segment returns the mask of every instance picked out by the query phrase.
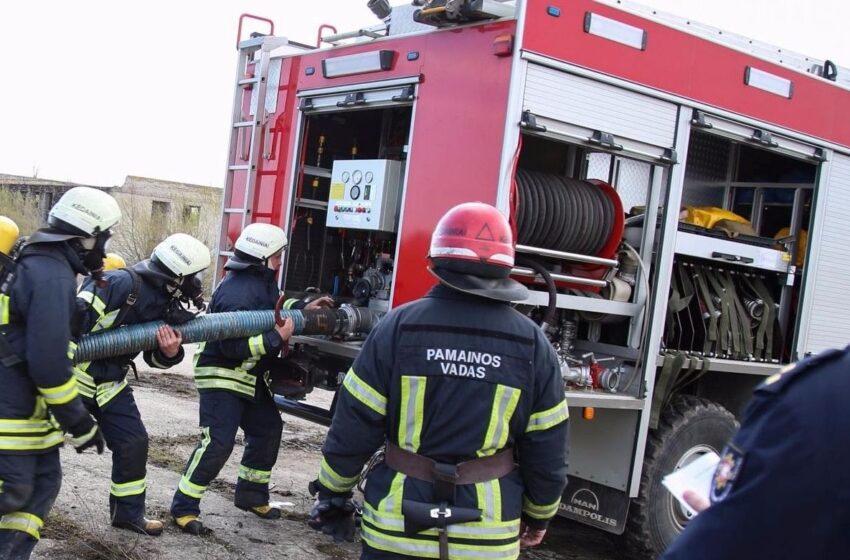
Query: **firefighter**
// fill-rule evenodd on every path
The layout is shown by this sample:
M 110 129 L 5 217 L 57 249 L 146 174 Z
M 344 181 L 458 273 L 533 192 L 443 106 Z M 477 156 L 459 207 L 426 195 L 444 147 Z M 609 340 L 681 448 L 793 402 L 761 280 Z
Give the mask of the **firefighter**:
M 3 434 L 0 443 L 0 558 L 28 559 L 62 483 L 59 450 L 63 442 L 63 429 L 71 434 L 71 444 L 79 453 L 92 446 L 102 454 L 104 443 L 100 430 L 81 402 L 71 368 L 70 356 L 77 273 L 98 275 L 111 229 L 122 217 L 117 202 L 103 191 L 86 187 L 75 187 L 66 192 L 49 212 L 48 226 L 33 233 L 15 261 L 7 263 L 0 293 L 0 420 Z
M 210 532 L 199 519 L 201 499 L 209 484 L 218 474 L 232 452 L 237 429 L 241 427 L 245 435 L 245 448 L 239 469 L 235 495 L 235 506 L 265 519 L 280 519 L 280 510 L 269 505 L 269 483 L 271 470 L 276 461 L 282 432 L 282 422 L 264 377 L 293 333 L 293 323 L 289 319 L 283 325 L 253 337 L 201 344 L 195 356 L 195 383 L 200 395 L 200 414 L 201 439 L 188 461 L 172 502 L 171 513 L 176 524 L 186 533 L 197 535 Z M 246 226 L 235 243 L 234 254 L 225 265 L 227 274 L 212 296 L 209 313 L 273 309 L 280 295 L 276 279 L 287 237 L 281 228 L 272 225 L 256 223 Z M 309 303 L 292 298 L 286 300 L 283 307 L 290 309 L 329 307 L 333 301 L 326 295 Z
M 842 350 L 826 350 L 766 379 L 756 390 L 743 416 L 740 429 L 722 451 L 709 493 L 710 506 L 700 496 L 686 493 L 686 500 L 699 512 L 663 556 L 663 560 L 748 559 L 850 558 L 850 408 L 846 405 L 850 390 L 850 346 Z
M 539 327 L 507 303 L 527 298 L 527 289 L 507 276 L 515 260 L 510 224 L 496 208 L 482 203 L 465 203 L 450 209 L 440 220 L 431 238 L 429 271 L 440 281 L 424 298 L 390 311 L 371 333 L 344 380 L 332 424 L 325 443 L 318 479 L 310 484 L 310 492 L 319 495 L 311 512 L 310 527 L 349 540 L 353 532 L 352 493 L 364 464 L 386 440 L 385 459 L 367 475 L 362 523 L 363 559 L 406 558 L 517 558 L 521 546 L 539 545 L 550 519 L 555 515 L 567 480 L 568 410 L 556 354 Z
M 177 233 L 168 237 L 154 248 L 150 258 L 130 267 L 105 273 L 106 287 L 101 289 L 91 279 L 83 283 L 77 298 L 86 303 L 81 332 L 96 332 L 134 324 L 163 320 L 171 324 L 178 324 L 193 316 L 181 306 L 181 300 L 190 301 L 200 296 L 200 281 L 198 274 L 209 266 L 211 261 L 209 249 L 200 241 L 187 234 Z M 112 452 L 112 477 L 109 495 L 110 520 L 113 526 L 152 536 L 162 534 L 162 521 L 145 518 L 146 468 L 148 449 L 148 436 L 130 387 L 125 379 L 136 355 L 126 355 L 76 365 L 74 372 L 84 404 L 101 426 L 107 445 Z M 184 354 L 181 335 L 166 323 L 157 332 L 158 349 L 143 353 L 144 361 L 153 368 L 166 369 L 182 361 Z
M 104 266 L 104 271 L 116 270 L 126 268 L 126 262 L 121 255 L 111 252 L 106 254 L 103 262 Z

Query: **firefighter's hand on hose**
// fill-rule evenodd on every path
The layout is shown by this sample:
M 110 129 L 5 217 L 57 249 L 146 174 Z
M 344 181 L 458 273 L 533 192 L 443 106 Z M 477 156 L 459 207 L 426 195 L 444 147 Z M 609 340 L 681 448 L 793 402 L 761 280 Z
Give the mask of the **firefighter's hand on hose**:
M 157 329 L 156 338 L 160 351 L 165 357 L 170 359 L 175 357 L 179 352 L 182 342 L 182 334 L 174 330 L 171 326 L 164 324 Z
M 307 303 L 304 307 L 305 310 L 312 309 L 333 308 L 335 303 L 331 296 L 322 296 L 318 298 Z
M 275 329 L 283 342 L 287 343 L 292 336 L 294 332 L 294 322 L 288 317 L 283 320 L 283 325 L 276 325 Z
M 354 542 L 355 522 L 354 516 L 355 506 L 351 498 L 352 492 L 342 494 L 329 492 L 319 485 L 317 481 L 312 481 L 308 487 L 311 495 L 319 494 L 311 510 L 308 525 L 313 529 L 333 537 L 335 542 L 345 541 Z
M 78 454 L 89 448 L 95 447 L 98 454 L 102 454 L 105 446 L 105 442 L 99 427 L 90 416 L 86 420 L 73 427 L 70 431 L 72 436 L 69 443 L 74 447 Z
M 520 548 L 530 548 L 539 545 L 542 541 L 546 533 L 546 529 L 536 529 L 528 526 L 523 522 L 521 522 L 520 529 L 520 534 L 519 538 L 520 542 Z

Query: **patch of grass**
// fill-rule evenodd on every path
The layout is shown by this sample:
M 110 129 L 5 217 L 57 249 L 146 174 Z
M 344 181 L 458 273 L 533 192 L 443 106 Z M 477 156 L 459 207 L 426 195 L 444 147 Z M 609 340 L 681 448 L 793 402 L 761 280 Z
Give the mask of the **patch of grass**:
M 141 552 L 138 547 L 141 536 L 137 536 L 130 541 L 113 542 L 107 538 L 102 530 L 94 526 L 94 521 L 89 522 L 90 528 L 69 518 L 61 512 L 51 510 L 42 532 L 42 538 L 53 539 L 62 542 L 61 550 L 64 558 L 76 558 L 80 560 L 144 560 L 150 557 Z
M 176 443 L 169 443 L 170 438 L 156 437 L 156 436 L 149 439 L 148 463 L 155 466 L 179 473 L 182 472 L 186 464 L 187 457 L 178 454 L 174 448 Z

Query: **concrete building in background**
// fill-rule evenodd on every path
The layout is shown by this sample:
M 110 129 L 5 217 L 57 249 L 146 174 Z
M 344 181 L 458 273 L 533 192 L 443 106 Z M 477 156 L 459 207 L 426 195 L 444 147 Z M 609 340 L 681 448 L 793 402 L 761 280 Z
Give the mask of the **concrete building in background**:
M 148 257 L 156 244 L 171 233 L 184 232 L 193 235 L 214 249 L 217 238 L 221 196 L 221 188 L 182 183 L 128 175 L 121 186 L 105 186 L 86 185 L 106 191 L 118 200 L 123 216 L 111 244 L 111 250 L 120 253 L 129 264 Z M 17 222 L 23 234 L 28 234 L 45 223 L 50 208 L 63 193 L 79 184 L 70 182 L 0 174 L 0 214 L 7 215 Z

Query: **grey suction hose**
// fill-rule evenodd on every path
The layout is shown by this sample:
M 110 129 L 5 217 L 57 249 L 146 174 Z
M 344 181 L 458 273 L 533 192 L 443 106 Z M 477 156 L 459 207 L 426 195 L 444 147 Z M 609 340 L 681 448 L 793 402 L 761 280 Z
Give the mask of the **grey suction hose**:
M 202 316 L 173 328 L 181 333 L 184 343 L 220 340 L 253 336 L 273 329 L 275 325 L 275 312 L 271 310 L 216 313 Z M 73 360 L 77 363 L 130 354 L 157 348 L 156 331 L 164 322 L 159 321 L 128 326 L 83 336 L 78 344 Z M 350 335 L 360 333 L 368 333 L 377 321 L 372 312 L 367 308 L 344 306 L 336 309 L 280 310 L 280 318 L 291 318 L 294 324 L 294 335 Z

